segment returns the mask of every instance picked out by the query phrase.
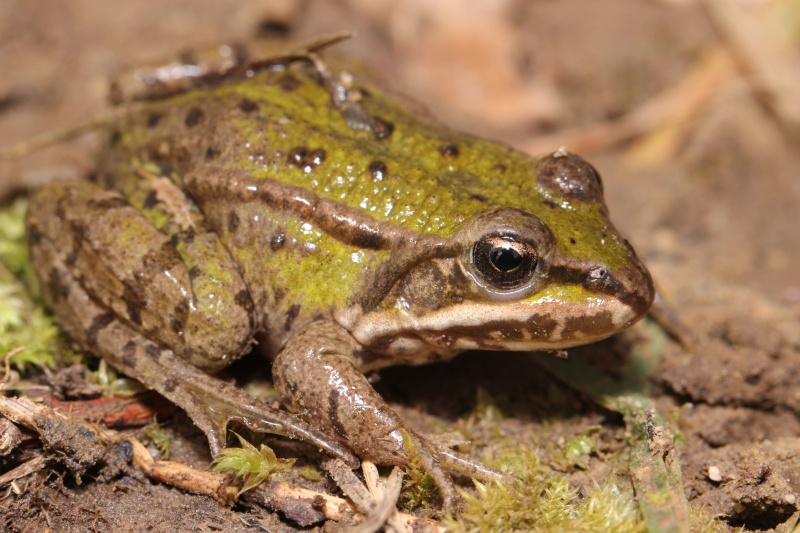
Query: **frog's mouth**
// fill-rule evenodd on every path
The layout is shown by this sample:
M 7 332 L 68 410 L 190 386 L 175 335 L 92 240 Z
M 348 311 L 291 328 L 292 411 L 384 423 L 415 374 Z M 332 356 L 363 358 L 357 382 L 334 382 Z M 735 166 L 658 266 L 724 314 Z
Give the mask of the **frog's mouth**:
M 654 298 L 654 289 L 648 271 L 637 261 L 632 261 L 621 271 L 606 276 L 610 281 L 596 286 L 590 283 L 553 282 L 517 301 L 483 301 L 466 299 L 458 303 L 419 313 L 395 307 L 366 313 L 348 328 L 361 344 L 379 354 L 397 357 L 422 357 L 431 353 L 446 354 L 467 349 L 529 351 L 563 349 L 604 339 L 628 327 L 645 316 Z
M 366 314 L 357 324 L 352 333 L 362 345 L 385 355 L 410 355 L 416 350 L 440 348 L 444 351 L 475 349 L 521 351 L 550 350 L 570 347 L 603 339 L 629 326 L 641 317 L 632 307 L 617 300 L 605 298 L 593 298 L 579 304 L 567 303 L 547 295 L 532 304 L 527 302 L 495 304 L 468 301 L 419 316 L 403 314 L 388 317 L 386 312 Z

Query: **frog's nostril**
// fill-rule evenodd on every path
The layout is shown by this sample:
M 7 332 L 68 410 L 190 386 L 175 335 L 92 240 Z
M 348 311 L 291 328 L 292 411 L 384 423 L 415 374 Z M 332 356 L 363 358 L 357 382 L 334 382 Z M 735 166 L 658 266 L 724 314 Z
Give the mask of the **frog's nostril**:
M 609 274 L 608 270 L 604 267 L 596 267 L 589 270 L 587 278 L 592 281 L 596 280 L 600 280 L 606 278 Z
M 621 294 L 624 288 L 620 281 L 614 277 L 606 267 L 598 266 L 590 269 L 587 274 L 583 284 L 586 289 L 594 292 L 598 292 L 606 294 L 617 295 Z

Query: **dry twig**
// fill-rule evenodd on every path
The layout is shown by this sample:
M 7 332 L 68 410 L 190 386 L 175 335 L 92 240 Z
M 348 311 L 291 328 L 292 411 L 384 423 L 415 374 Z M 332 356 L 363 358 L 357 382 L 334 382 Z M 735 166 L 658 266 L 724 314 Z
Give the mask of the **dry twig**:
M 436 531 L 433 521 L 395 512 L 395 505 L 401 488 L 402 476 L 400 469 L 394 471 L 386 488 L 379 487 L 380 483 L 376 480 L 372 493 L 359 481 L 348 467 L 343 467 L 363 490 L 349 489 L 368 510 L 361 512 L 352 502 L 326 494 L 291 486 L 285 481 L 269 480 L 250 493 L 244 495 L 244 500 L 278 511 L 303 526 L 326 520 L 339 521 L 346 518 L 356 521 L 359 515 L 369 515 L 361 521 L 371 520 L 366 525 L 377 523 L 380 528 L 392 513 L 397 513 L 389 524 L 396 524 L 404 531 Z M 36 432 L 48 448 L 56 451 L 59 458 L 78 474 L 102 459 L 108 446 L 118 444 L 124 439 L 119 433 L 72 420 L 45 405 L 36 403 L 27 398 L 12 398 L 0 397 L 0 415 Z M 137 439 L 129 438 L 134 466 L 153 479 L 190 492 L 209 496 L 226 505 L 231 505 L 237 500 L 238 488 L 229 475 L 198 470 L 177 462 L 155 460 Z M 43 456 L 18 467 L 0 477 L 0 484 L 6 484 L 46 466 L 52 458 Z M 385 505 L 376 505 L 373 494 L 377 494 Z

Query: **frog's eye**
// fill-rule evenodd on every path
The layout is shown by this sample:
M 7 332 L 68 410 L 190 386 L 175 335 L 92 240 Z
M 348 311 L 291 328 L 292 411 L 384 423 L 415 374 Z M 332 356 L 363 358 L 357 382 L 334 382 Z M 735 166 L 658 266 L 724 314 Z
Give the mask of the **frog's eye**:
M 535 271 L 538 259 L 535 248 L 526 242 L 519 241 L 510 236 L 489 235 L 482 238 L 473 246 L 471 261 L 474 268 L 484 281 L 495 288 L 503 290 L 511 290 L 519 288 L 530 281 Z

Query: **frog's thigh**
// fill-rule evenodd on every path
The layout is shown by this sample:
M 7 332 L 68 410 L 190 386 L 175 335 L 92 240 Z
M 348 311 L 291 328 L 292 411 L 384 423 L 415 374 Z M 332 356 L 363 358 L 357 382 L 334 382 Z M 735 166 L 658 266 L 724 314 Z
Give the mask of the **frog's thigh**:
M 172 239 L 157 229 L 136 209 L 127 204 L 121 195 L 88 182 L 54 182 L 37 189 L 30 198 L 28 222 L 32 254 L 43 284 L 54 289 L 44 291 L 51 299 L 59 293 L 60 282 L 56 271 L 47 266 L 53 261 L 38 257 L 44 246 L 52 247 L 50 253 L 62 263 L 69 275 L 101 306 L 148 339 L 171 349 L 194 365 L 209 370 L 221 368 L 249 348 L 254 326 L 252 304 L 243 281 L 232 259 L 213 233 L 198 234 L 184 241 Z M 187 267 L 187 257 L 200 265 L 194 268 Z M 183 258 L 175 249 L 180 245 Z
M 45 292 L 49 294 L 50 304 L 61 324 L 78 342 L 107 361 L 119 370 L 142 381 L 149 387 L 157 391 L 185 410 L 192 420 L 208 437 L 212 455 L 216 456 L 225 444 L 227 423 L 233 418 L 255 431 L 263 431 L 307 441 L 352 465 L 358 464 L 350 452 L 290 414 L 272 408 L 249 395 L 239 388 L 209 375 L 177 356 L 173 351 L 158 345 L 127 325 L 88 295 L 76 281 L 60 258 L 61 250 L 51 242 L 41 239 L 32 249 L 36 262 L 49 265 L 48 278 L 41 278 L 51 285 Z

